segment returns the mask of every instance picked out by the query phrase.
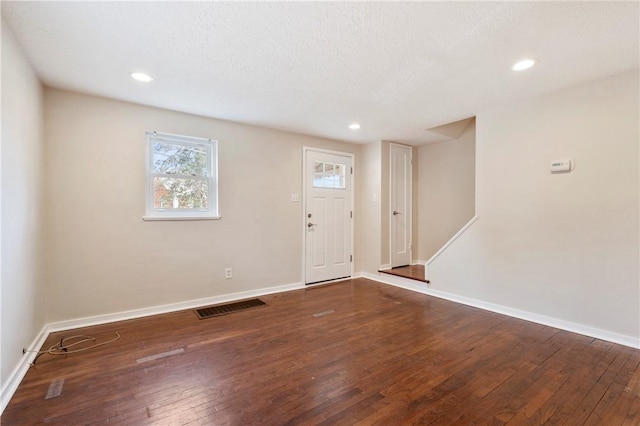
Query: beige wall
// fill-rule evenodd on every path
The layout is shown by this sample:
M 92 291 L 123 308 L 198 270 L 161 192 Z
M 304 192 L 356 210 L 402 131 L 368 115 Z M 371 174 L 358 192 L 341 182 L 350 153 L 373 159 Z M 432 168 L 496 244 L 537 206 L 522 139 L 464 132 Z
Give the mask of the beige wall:
M 292 193 L 301 193 L 301 162 L 303 145 L 356 153 L 356 185 L 361 181 L 358 171 L 360 146 L 168 111 L 53 89 L 45 89 L 45 117 L 48 152 L 47 186 L 48 222 L 52 237 L 48 240 L 49 322 L 166 304 L 211 296 L 301 282 L 302 278 L 302 204 L 289 201 Z M 220 221 L 143 221 L 145 177 L 145 130 L 214 138 L 219 141 Z M 225 267 L 233 267 L 233 280 L 224 280 Z
M 639 75 L 637 70 L 530 101 L 476 115 L 477 188 L 476 211 L 479 219 L 431 265 L 429 274 L 433 289 L 444 291 L 609 332 L 637 342 L 640 336 L 639 242 Z M 567 174 L 550 174 L 550 161 L 567 157 L 575 159 L 575 170 Z
M 418 147 L 411 147 L 412 151 L 412 195 L 411 193 L 412 201 L 412 263 L 420 263 L 422 259 L 421 259 L 419 251 L 420 243 L 420 211 L 419 200 L 420 188 L 419 175 L 420 165 L 418 155 Z
M 458 139 L 419 147 L 418 152 L 419 175 L 418 182 L 420 190 L 416 198 L 420 213 L 418 224 L 420 232 L 420 238 L 417 245 L 419 259 L 425 261 L 433 255 L 473 217 L 475 212 L 475 122 L 471 122 Z
M 45 308 L 44 287 L 41 263 L 43 239 L 41 191 L 43 162 L 42 113 L 42 88 L 35 75 L 6 24 L 2 21 L 2 104 L 1 193 L 1 282 L 0 294 L 1 306 L 1 359 L 2 409 L 8 401 L 7 388 L 13 386 L 8 380 L 22 357 L 22 348 L 27 348 L 45 325 Z
M 359 262 L 357 271 L 361 272 L 374 273 L 379 269 L 380 265 L 381 221 L 381 186 L 382 180 L 380 164 L 381 160 L 381 142 L 361 146 L 361 163 L 360 172 L 361 184 L 358 189 L 358 195 L 359 199 L 357 216 L 360 229 L 359 233 L 360 237 L 357 243 L 359 250 Z
M 391 262 L 390 251 L 390 184 L 390 141 L 381 141 L 381 161 L 379 166 L 381 169 L 381 200 L 380 207 L 381 211 L 380 224 L 381 231 L 380 248 L 380 261 L 382 267 L 389 267 Z

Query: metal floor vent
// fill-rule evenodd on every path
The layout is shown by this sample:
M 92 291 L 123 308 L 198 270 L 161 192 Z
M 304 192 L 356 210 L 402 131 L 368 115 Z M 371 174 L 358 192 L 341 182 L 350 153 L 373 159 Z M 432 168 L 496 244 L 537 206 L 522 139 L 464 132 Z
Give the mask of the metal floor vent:
M 248 300 L 215 306 L 213 306 L 197 309 L 195 311 L 199 318 L 200 319 L 205 319 L 213 317 L 227 314 L 260 306 L 267 304 L 259 299 L 251 299 Z

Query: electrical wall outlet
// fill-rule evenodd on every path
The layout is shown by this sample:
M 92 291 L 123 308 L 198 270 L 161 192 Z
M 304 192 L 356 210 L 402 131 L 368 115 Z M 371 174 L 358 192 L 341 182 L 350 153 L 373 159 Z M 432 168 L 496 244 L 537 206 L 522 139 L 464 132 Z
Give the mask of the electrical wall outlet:
M 232 268 L 226 268 L 225 271 L 225 279 L 232 279 L 233 275 L 232 272 Z

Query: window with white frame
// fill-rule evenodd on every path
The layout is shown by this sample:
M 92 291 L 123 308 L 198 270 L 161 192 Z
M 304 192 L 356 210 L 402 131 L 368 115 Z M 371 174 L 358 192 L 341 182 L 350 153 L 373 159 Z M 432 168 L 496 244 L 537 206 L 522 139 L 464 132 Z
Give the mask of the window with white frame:
M 217 141 L 208 139 L 184 136 L 155 132 L 147 132 L 147 182 L 146 219 L 177 219 L 218 218 L 217 157 Z
M 313 187 L 316 188 L 342 189 L 346 189 L 346 166 L 343 164 L 336 164 L 327 162 L 315 161 L 314 164 L 314 174 Z

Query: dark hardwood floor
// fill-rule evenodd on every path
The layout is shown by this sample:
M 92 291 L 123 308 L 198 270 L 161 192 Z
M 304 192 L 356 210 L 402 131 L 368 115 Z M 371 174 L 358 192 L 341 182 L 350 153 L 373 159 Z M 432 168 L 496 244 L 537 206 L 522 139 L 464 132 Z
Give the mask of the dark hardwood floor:
M 117 330 L 122 336 L 118 341 L 93 350 L 61 356 L 43 355 L 28 373 L 1 418 L 2 426 L 44 424 L 65 425 L 203 425 L 362 424 L 503 425 L 545 424 L 640 425 L 640 351 L 631 348 L 484 311 L 362 279 L 261 297 L 269 305 L 200 321 L 191 310 L 52 334 L 43 347 L 49 348 L 64 335 L 87 334 L 97 337 L 99 342 L 111 339 Z M 52 382 L 64 380 L 60 396 L 45 399 Z
M 428 280 L 425 280 L 425 269 L 424 265 L 407 265 L 409 266 L 396 267 L 396 268 L 381 270 L 379 272 L 411 279 L 416 281 L 429 282 Z

